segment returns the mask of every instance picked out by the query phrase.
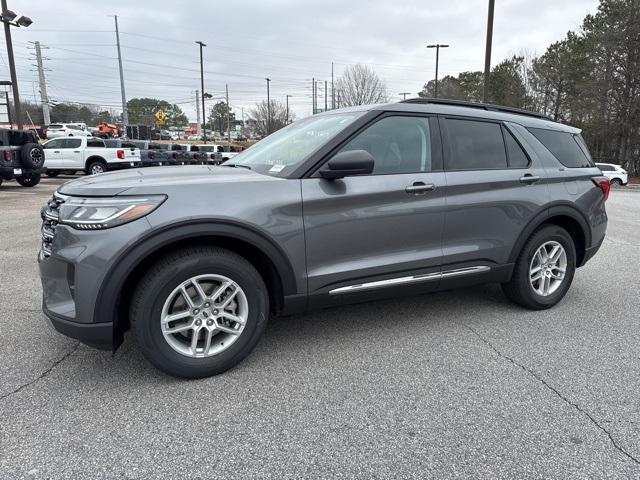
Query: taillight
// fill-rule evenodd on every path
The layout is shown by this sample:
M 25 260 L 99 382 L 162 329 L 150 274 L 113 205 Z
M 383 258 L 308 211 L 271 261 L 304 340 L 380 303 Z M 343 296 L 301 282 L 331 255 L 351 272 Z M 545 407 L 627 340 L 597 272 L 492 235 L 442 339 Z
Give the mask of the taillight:
M 608 198 L 610 190 L 610 181 L 607 177 L 603 176 L 596 176 L 598 177 L 593 177 L 592 180 L 596 186 L 598 186 L 601 190 L 604 196 L 604 198 L 605 202 Z
M 4 153 L 4 160 L 8 162 L 12 161 L 12 152 L 9 150 L 5 150 Z
M 125 157 L 125 151 L 123 150 L 117 150 L 117 158 L 120 159 L 124 159 Z

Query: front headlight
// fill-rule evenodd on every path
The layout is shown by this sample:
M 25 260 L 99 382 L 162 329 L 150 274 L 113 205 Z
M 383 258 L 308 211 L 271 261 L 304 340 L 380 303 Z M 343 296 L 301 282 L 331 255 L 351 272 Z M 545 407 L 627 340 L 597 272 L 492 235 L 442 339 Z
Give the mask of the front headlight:
M 150 213 L 163 203 L 167 196 L 163 195 L 152 195 L 141 197 L 127 196 L 106 198 L 90 197 L 68 197 L 60 207 L 59 214 L 59 222 L 81 230 L 93 230 L 111 228 L 140 218 Z

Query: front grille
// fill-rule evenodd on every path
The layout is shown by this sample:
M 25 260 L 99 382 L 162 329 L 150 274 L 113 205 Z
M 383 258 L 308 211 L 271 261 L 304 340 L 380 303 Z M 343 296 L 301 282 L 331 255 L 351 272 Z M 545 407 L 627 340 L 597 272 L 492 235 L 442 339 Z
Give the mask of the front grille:
M 42 224 L 41 230 L 42 236 L 41 250 L 44 257 L 49 257 L 52 252 L 52 246 L 55 235 L 56 228 L 59 222 L 59 207 L 65 201 L 65 197 L 56 192 L 53 196 L 41 210 Z

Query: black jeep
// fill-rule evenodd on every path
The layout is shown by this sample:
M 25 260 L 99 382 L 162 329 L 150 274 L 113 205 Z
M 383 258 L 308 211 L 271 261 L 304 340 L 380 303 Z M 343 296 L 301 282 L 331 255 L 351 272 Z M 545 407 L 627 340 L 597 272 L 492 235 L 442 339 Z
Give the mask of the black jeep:
M 43 147 L 37 143 L 36 137 L 33 131 L 27 130 L 0 129 L 0 186 L 3 180 L 9 180 L 14 179 L 21 185 L 27 187 L 32 187 L 36 185 L 40 182 L 41 174 L 44 170 L 44 163 L 45 159 Z

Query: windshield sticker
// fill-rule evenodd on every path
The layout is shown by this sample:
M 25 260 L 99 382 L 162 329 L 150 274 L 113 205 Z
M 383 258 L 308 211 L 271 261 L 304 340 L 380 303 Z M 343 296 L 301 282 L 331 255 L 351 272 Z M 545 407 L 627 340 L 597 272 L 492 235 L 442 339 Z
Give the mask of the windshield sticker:
M 286 166 L 287 165 L 281 164 L 274 164 L 269 170 L 269 172 L 272 172 L 277 173 L 282 171 Z

